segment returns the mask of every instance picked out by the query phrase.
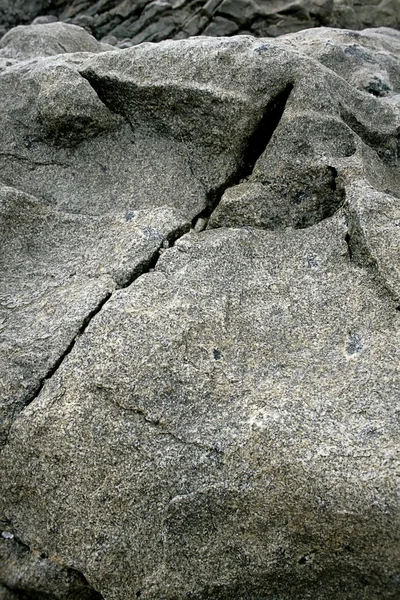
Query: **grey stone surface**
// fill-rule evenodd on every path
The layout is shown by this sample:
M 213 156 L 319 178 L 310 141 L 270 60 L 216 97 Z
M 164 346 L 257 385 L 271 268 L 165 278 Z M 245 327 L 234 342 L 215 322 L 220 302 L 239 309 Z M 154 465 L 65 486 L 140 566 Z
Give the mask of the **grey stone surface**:
M 5 439 L 12 419 L 38 391 L 44 379 L 73 341 L 88 316 L 118 287 L 126 285 L 149 265 L 163 242 L 172 232 L 185 230 L 185 222 L 167 208 L 99 216 L 70 214 L 53 210 L 38 203 L 36 199 L 12 188 L 1 186 L 0 191 L 0 220 L 1 242 L 0 275 L 2 283 L 0 298 L 0 365 L 1 372 L 0 397 L 2 410 L 1 441 Z
M 27 26 L 19 26 L 11 30 L 2 37 L 0 41 L 0 56 L 13 59 L 24 60 L 39 57 L 48 56 L 66 53 L 81 52 L 100 52 L 111 48 L 102 44 L 78 26 L 58 23 L 38 24 Z
M 1 336 L 0 372 L 3 426 L 0 493 L 4 527 L 2 593 L 6 600 L 22 594 L 66 598 L 79 580 L 88 596 L 98 593 L 106 600 L 244 600 L 348 600 L 393 599 L 399 596 L 400 539 L 398 498 L 400 353 L 399 160 L 400 94 L 399 33 L 377 27 L 360 33 L 326 29 L 294 33 L 276 40 L 202 37 L 91 54 L 81 46 L 75 54 L 44 56 L 1 63 L 2 119 L 0 124 Z M 162 1 L 151 10 L 167 10 Z
M 395 575 L 399 560 L 398 513 L 394 475 L 399 436 L 394 399 L 398 390 L 400 329 L 398 312 L 386 298 L 380 298 L 366 273 L 350 264 L 344 239 L 347 228 L 339 216 L 307 230 L 276 232 L 223 229 L 185 236 L 161 258 L 155 272 L 141 277 L 129 288 L 113 295 L 37 400 L 24 410 L 12 431 L 4 458 L 9 473 L 4 492 L 14 505 L 7 507 L 16 531 L 23 531 L 26 540 L 82 572 L 104 598 L 161 598 L 265 598 L 276 597 L 351 598 L 396 597 L 398 590 Z

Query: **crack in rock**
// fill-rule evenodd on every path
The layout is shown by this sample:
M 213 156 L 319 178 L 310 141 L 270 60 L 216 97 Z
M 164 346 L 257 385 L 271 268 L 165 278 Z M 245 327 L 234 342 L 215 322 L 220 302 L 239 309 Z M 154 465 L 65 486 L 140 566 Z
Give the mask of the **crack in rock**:
M 38 397 L 46 382 L 50 380 L 56 373 L 66 358 L 72 351 L 77 341 L 84 333 L 92 321 L 100 312 L 113 295 L 113 292 L 107 294 L 103 300 L 85 317 L 77 333 L 71 341 L 66 349 L 52 366 L 44 377 L 43 377 L 34 393 L 27 401 L 25 406 L 29 405 Z M 142 275 L 154 270 L 160 256 L 160 251 L 163 247 L 162 243 L 159 248 L 155 251 L 150 259 L 146 259 L 137 265 L 131 277 L 122 285 L 116 287 L 116 291 L 130 286 Z M 167 235 L 165 239 L 168 243 L 168 247 L 173 247 L 175 241 L 187 233 L 187 228 L 181 228 Z

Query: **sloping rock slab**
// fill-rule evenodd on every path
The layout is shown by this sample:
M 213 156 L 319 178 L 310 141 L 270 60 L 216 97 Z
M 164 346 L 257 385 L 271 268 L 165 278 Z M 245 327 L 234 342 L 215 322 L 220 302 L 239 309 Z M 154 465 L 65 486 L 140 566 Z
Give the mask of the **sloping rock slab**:
M 367 274 L 349 262 L 345 240 L 345 219 L 338 217 L 307 230 L 276 233 L 251 230 L 221 230 L 183 237 L 150 273 L 125 290 L 116 293 L 92 322 L 71 353 L 34 403 L 24 410 L 13 428 L 3 457 L 9 475 L 4 489 L 9 517 L 30 543 L 84 573 L 90 583 L 108 599 L 140 598 L 244 598 L 296 597 L 333 598 L 396 597 L 399 540 L 397 503 L 393 469 L 398 459 L 399 426 L 395 418 L 399 376 L 400 316 L 389 301 L 377 294 Z

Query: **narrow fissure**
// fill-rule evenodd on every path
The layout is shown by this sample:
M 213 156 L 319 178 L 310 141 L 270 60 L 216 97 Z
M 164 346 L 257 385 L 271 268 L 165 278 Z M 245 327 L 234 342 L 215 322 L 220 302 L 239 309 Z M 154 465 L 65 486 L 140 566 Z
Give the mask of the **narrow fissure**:
M 348 250 L 348 254 L 351 261 L 353 257 L 353 252 L 352 252 L 350 235 L 348 232 L 345 236 L 345 241 L 347 245 Z
M 77 333 L 71 341 L 62 355 L 56 360 L 47 373 L 41 380 L 33 395 L 29 399 L 24 406 L 27 406 L 33 402 L 39 395 L 46 381 L 48 381 L 53 376 L 67 356 L 70 354 L 77 340 L 84 332 L 95 315 L 99 313 L 103 306 L 108 301 L 112 294 L 108 293 L 101 301 L 98 306 L 87 315 L 81 325 Z
M 38 386 L 33 394 L 25 404 L 26 407 L 38 397 L 46 382 L 52 378 L 63 362 L 73 349 L 78 338 L 82 336 L 92 320 L 103 308 L 108 301 L 112 297 L 113 293 L 109 293 L 102 299 L 95 309 L 92 310 L 84 319 L 77 333 L 71 341 L 66 349 L 60 357 L 56 360 L 47 373 L 41 380 Z M 162 244 L 157 249 L 149 258 L 144 260 L 136 266 L 131 275 L 125 282 L 117 287 L 116 291 L 127 288 L 133 283 L 142 275 L 149 272 L 154 269 L 160 256 L 160 252 Z M 170 233 L 164 238 L 168 243 L 168 247 L 173 247 L 176 240 L 189 231 L 189 225 L 178 228 Z

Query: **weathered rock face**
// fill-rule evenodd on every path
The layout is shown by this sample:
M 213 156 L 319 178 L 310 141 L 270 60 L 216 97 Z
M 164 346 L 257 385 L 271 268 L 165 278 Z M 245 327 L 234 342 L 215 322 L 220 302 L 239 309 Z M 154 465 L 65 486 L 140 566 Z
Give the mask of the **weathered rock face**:
M 191 0 L 75 0 L 71 1 L 57 0 L 15 0 L 11 3 L 7 0 L 0 0 L 0 26 L 7 28 L 22 23 L 28 23 L 37 18 L 39 22 L 50 22 L 54 17 L 83 27 L 100 39 L 104 37 L 115 44 L 119 43 L 126 47 L 146 41 L 159 41 L 169 38 L 180 39 L 195 35 L 220 36 L 239 34 L 251 34 L 257 36 L 274 37 L 312 27 L 325 26 L 359 29 L 373 26 L 400 27 L 400 8 L 397 0 L 298 0 L 209 0 L 205 1 Z
M 385 28 L 362 31 L 310 30 L 271 41 L 249 37 L 203 38 L 143 45 L 123 51 L 81 48 L 51 57 L 56 23 L 44 26 L 50 41 L 41 58 L 38 45 L 29 56 L 18 53 L 17 31 L 3 41 L 1 70 L 0 207 L 2 282 L 0 313 L 2 428 L 2 562 L 0 598 L 78 598 L 115 600 L 248 599 L 257 600 L 396 598 L 400 592 L 399 512 L 396 479 L 399 444 L 400 273 L 399 230 L 400 33 Z

